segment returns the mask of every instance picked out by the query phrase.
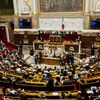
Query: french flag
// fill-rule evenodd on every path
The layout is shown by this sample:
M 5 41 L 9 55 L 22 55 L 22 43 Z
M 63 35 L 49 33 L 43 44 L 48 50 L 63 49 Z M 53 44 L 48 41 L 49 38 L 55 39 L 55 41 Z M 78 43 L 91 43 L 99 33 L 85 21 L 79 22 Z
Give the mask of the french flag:
M 62 30 L 64 30 L 64 26 L 65 28 L 64 23 L 64 18 L 62 18 L 62 26 L 61 24 Z

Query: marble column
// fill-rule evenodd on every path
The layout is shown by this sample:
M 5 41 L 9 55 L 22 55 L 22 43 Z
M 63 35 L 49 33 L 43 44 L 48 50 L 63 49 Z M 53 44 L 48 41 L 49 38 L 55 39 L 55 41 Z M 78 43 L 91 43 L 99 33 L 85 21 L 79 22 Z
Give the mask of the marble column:
M 34 28 L 38 28 L 39 24 L 38 25 L 39 21 L 38 23 L 39 16 L 38 13 L 39 15 L 38 6 L 39 8 L 38 4 L 38 0 L 32 0 L 32 12 L 33 10 L 32 15 L 32 27 Z
M 32 0 L 32 10 L 33 14 L 39 13 L 38 12 L 38 0 Z
M 16 0 L 13 0 L 14 12 L 15 15 L 17 15 L 18 11 L 18 5 Z
M 85 0 L 85 13 L 88 13 L 89 12 L 90 4 L 90 0 Z
M 85 4 L 84 17 L 84 27 L 85 29 L 89 29 L 90 27 L 90 0 L 85 0 Z
M 16 14 L 14 17 L 14 25 L 15 29 L 19 28 L 18 25 L 18 16 Z

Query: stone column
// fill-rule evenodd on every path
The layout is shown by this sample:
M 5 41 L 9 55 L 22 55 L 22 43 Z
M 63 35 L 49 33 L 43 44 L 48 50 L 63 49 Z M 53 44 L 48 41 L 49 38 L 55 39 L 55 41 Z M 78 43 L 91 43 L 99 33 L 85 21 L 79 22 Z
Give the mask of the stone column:
M 34 14 L 38 12 L 38 0 L 32 0 L 32 11 Z
M 38 0 L 32 0 L 32 5 L 33 3 L 32 8 L 32 12 L 33 10 L 32 15 L 32 27 L 34 28 L 38 28 L 39 24 L 38 26 L 38 21 L 39 17 L 38 19 L 39 16 L 38 12 L 39 14 L 38 7 L 39 7 L 38 4 Z
M 85 0 L 85 4 L 84 17 L 84 27 L 85 29 L 89 29 L 90 27 L 90 0 Z
M 16 0 L 13 0 L 14 12 L 15 15 L 17 15 L 18 11 L 18 6 L 17 8 L 18 5 Z
M 14 17 L 14 25 L 15 29 L 19 28 L 18 25 L 18 16 L 16 14 Z
M 84 17 L 84 28 L 86 29 L 90 29 L 90 15 L 89 14 L 85 14 Z
M 89 12 L 90 6 L 90 0 L 85 0 L 85 11 L 83 12 L 88 13 Z

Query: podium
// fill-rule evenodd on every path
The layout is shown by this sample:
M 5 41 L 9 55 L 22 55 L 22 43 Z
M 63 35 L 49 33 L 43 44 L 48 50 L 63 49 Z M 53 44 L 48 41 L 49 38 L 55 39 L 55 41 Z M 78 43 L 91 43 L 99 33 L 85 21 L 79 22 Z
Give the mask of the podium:
M 81 46 L 81 42 L 68 42 L 64 41 L 63 43 L 61 42 L 51 42 L 51 40 L 47 41 L 33 41 L 33 47 L 34 47 L 36 52 L 39 53 L 37 52 L 41 51 L 43 56 L 42 61 L 43 64 L 56 65 L 54 64 L 59 65 L 60 65 L 60 60 L 61 54 L 62 56 L 64 52 L 68 52 L 72 50 L 77 54 L 81 53 L 80 52 Z
M 54 43 L 52 42 L 61 43 L 62 41 L 62 37 L 59 35 L 50 35 L 50 42 L 51 42 Z

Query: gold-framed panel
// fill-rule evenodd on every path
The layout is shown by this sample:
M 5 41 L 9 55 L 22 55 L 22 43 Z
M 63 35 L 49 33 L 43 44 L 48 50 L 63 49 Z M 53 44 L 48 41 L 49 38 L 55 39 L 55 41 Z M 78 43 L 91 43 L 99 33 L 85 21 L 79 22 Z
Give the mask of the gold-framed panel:
M 54 12 L 59 13 L 83 13 L 84 12 L 84 8 L 85 0 L 47 0 L 49 1 L 45 0 L 38 0 L 39 13 L 41 14 L 42 13 L 46 14 L 47 13 L 56 13 Z

